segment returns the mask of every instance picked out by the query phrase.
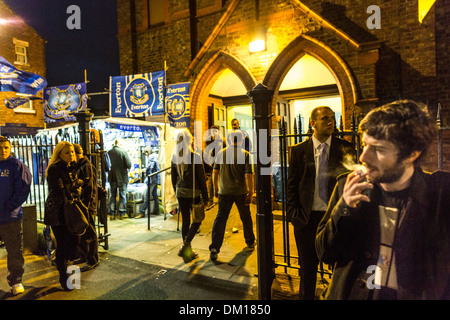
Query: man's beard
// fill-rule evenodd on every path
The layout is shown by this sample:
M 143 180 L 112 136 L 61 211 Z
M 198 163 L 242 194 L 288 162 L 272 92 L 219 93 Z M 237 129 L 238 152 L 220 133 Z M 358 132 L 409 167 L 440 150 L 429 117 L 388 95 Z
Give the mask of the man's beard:
M 397 181 L 401 178 L 404 173 L 406 169 L 404 165 L 399 161 L 397 161 L 394 165 L 389 168 L 385 168 L 382 175 L 380 176 L 376 176 L 374 177 L 370 176 L 370 181 L 373 183 L 392 183 Z

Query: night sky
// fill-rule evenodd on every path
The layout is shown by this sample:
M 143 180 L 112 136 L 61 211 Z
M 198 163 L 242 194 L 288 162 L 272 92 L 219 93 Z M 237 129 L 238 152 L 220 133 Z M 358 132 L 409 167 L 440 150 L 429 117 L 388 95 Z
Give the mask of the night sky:
M 116 0 L 3 0 L 7 5 L 26 21 L 25 22 L 36 30 L 46 42 L 46 67 L 47 71 L 46 78 L 49 86 L 53 86 L 84 82 L 84 70 L 87 69 L 87 77 L 89 82 L 87 86 L 88 93 L 102 92 L 109 88 L 109 77 L 120 75 L 117 35 L 117 21 Z M 104 115 L 108 108 L 108 95 L 92 96 L 88 103 L 88 107 L 97 115 Z M 72 13 L 67 13 L 67 8 L 71 5 L 77 5 L 81 12 L 81 29 L 68 29 L 66 20 L 70 20 Z

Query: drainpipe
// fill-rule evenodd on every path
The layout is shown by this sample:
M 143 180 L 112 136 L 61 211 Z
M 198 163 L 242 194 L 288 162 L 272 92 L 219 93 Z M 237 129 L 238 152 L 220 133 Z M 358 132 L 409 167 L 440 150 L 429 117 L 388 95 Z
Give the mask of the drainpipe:
M 85 110 L 79 111 L 75 114 L 76 120 L 78 123 L 78 129 L 80 141 L 80 145 L 83 149 L 84 155 L 88 155 L 91 154 L 90 145 L 90 122 L 92 118 L 93 114 L 87 109 Z
M 270 300 L 272 283 L 274 278 L 273 231 L 273 218 L 271 200 L 271 162 L 266 160 L 271 154 L 271 147 L 269 131 L 269 120 L 270 122 L 269 110 L 274 92 L 261 84 L 259 84 L 247 93 L 252 104 L 253 112 L 254 126 L 256 133 L 256 143 L 253 144 L 256 148 L 256 168 L 255 166 L 257 212 L 256 216 L 257 236 L 258 283 L 259 300 Z M 264 150 L 267 150 L 267 154 L 262 154 Z

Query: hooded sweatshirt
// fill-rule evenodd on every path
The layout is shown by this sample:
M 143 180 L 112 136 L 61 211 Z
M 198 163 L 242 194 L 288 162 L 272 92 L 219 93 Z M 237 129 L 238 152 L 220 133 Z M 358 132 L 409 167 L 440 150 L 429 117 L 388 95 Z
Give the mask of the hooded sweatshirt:
M 22 218 L 22 209 L 21 205 L 25 202 L 29 194 L 32 177 L 31 173 L 27 166 L 17 159 L 11 156 L 0 162 L 0 224 L 5 224 Z

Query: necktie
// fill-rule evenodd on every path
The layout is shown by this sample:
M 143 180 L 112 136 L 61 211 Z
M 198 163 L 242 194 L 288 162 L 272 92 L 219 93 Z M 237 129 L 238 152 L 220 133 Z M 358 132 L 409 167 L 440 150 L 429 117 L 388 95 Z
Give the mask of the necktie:
M 327 195 L 327 173 L 328 161 L 327 150 L 328 146 L 325 142 L 320 145 L 319 166 L 319 182 L 318 180 L 319 186 L 318 184 L 319 192 L 319 197 L 326 203 L 328 202 Z

